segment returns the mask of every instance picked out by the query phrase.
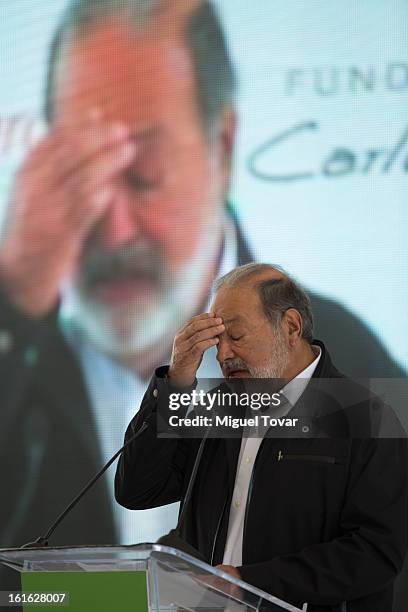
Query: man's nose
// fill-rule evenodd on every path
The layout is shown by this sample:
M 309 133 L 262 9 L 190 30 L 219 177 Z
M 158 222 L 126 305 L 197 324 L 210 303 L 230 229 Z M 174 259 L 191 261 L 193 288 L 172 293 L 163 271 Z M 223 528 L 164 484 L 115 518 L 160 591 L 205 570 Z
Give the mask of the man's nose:
M 139 235 L 140 231 L 139 223 L 131 203 L 125 194 L 118 192 L 112 200 L 105 213 L 101 222 L 101 238 L 104 246 L 110 249 L 114 249 L 132 241 Z
M 235 357 L 235 354 L 232 349 L 228 340 L 224 334 L 219 335 L 219 341 L 217 347 L 217 355 L 216 357 L 221 366 L 226 359 L 231 359 Z

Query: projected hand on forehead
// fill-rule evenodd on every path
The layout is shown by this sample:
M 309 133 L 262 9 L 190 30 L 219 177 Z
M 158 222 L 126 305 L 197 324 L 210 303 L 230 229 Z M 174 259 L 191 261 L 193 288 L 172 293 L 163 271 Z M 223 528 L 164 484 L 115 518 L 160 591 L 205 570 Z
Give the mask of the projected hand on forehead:
M 39 316 L 49 311 L 56 302 L 61 281 L 71 274 L 80 255 L 83 244 L 92 228 L 100 221 L 113 201 L 117 180 L 136 159 L 138 146 L 125 124 L 115 121 L 106 121 L 100 112 L 91 111 L 81 125 L 75 126 L 58 123 L 28 155 L 17 176 L 8 213 L 7 233 L 0 252 L 0 263 L 10 296 L 25 312 L 33 316 Z
M 130 140 L 135 143 L 137 150 L 137 154 L 132 164 L 126 170 L 124 175 L 127 185 L 136 192 L 147 195 L 150 190 L 158 189 L 163 185 L 165 178 L 166 170 L 168 171 L 172 159 L 164 131 L 158 127 L 153 127 L 149 128 L 135 129 L 130 131 Z

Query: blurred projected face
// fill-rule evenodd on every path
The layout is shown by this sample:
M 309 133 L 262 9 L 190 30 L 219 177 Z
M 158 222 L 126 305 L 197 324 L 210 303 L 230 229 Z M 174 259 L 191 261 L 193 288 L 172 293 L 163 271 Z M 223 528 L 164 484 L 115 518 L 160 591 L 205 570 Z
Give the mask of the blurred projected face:
M 129 354 L 143 350 L 167 334 L 171 336 L 203 300 L 215 269 L 221 242 L 221 223 L 228 173 L 220 138 L 209 144 L 199 114 L 194 73 L 189 52 L 181 36 L 161 36 L 157 30 L 135 35 L 123 22 L 115 21 L 95 26 L 86 34 L 67 45 L 63 61 L 57 76 L 55 99 L 55 123 L 63 125 L 80 125 L 96 108 L 99 121 L 123 122 L 129 129 L 136 147 L 133 163 L 114 179 L 111 200 L 104 216 L 88 235 L 70 289 L 78 319 L 96 343 L 108 352 Z
M 221 287 L 215 297 L 212 308 L 216 316 L 222 318 L 226 329 L 219 337 L 219 342 L 217 346 L 217 359 L 225 378 L 283 378 L 290 361 L 290 348 L 281 325 L 275 329 L 264 314 L 258 293 L 253 284 L 246 282 L 232 288 L 226 287 Z

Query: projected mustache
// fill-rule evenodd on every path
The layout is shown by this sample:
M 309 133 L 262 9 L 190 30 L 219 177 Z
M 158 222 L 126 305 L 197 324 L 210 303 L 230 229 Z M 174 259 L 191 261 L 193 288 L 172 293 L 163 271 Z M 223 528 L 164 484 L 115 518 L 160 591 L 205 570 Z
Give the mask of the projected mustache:
M 146 242 L 125 245 L 113 251 L 107 251 L 95 246 L 89 247 L 85 252 L 82 258 L 80 285 L 82 289 L 93 289 L 97 284 L 121 280 L 136 280 L 142 278 L 148 279 L 157 284 L 161 283 L 165 277 L 165 267 L 163 259 L 157 248 Z

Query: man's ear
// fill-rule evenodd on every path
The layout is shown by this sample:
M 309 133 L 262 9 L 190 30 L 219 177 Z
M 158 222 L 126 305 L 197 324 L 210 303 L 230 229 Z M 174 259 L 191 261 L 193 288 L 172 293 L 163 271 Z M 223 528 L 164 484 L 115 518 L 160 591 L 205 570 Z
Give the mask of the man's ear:
M 302 337 L 302 319 L 300 313 L 294 308 L 290 308 L 286 310 L 283 316 L 283 322 L 290 346 L 293 347 Z
M 237 126 L 237 114 L 234 108 L 229 105 L 223 110 L 221 118 L 221 125 L 220 134 L 223 145 L 225 157 L 228 162 L 231 163 L 232 155 L 234 147 L 235 142 L 235 138 Z
M 231 174 L 233 153 L 234 149 L 237 124 L 237 114 L 234 108 L 229 105 L 221 113 L 218 131 L 218 144 L 220 148 L 220 159 L 222 166 L 224 178 L 224 186 L 225 192 L 229 191 Z

